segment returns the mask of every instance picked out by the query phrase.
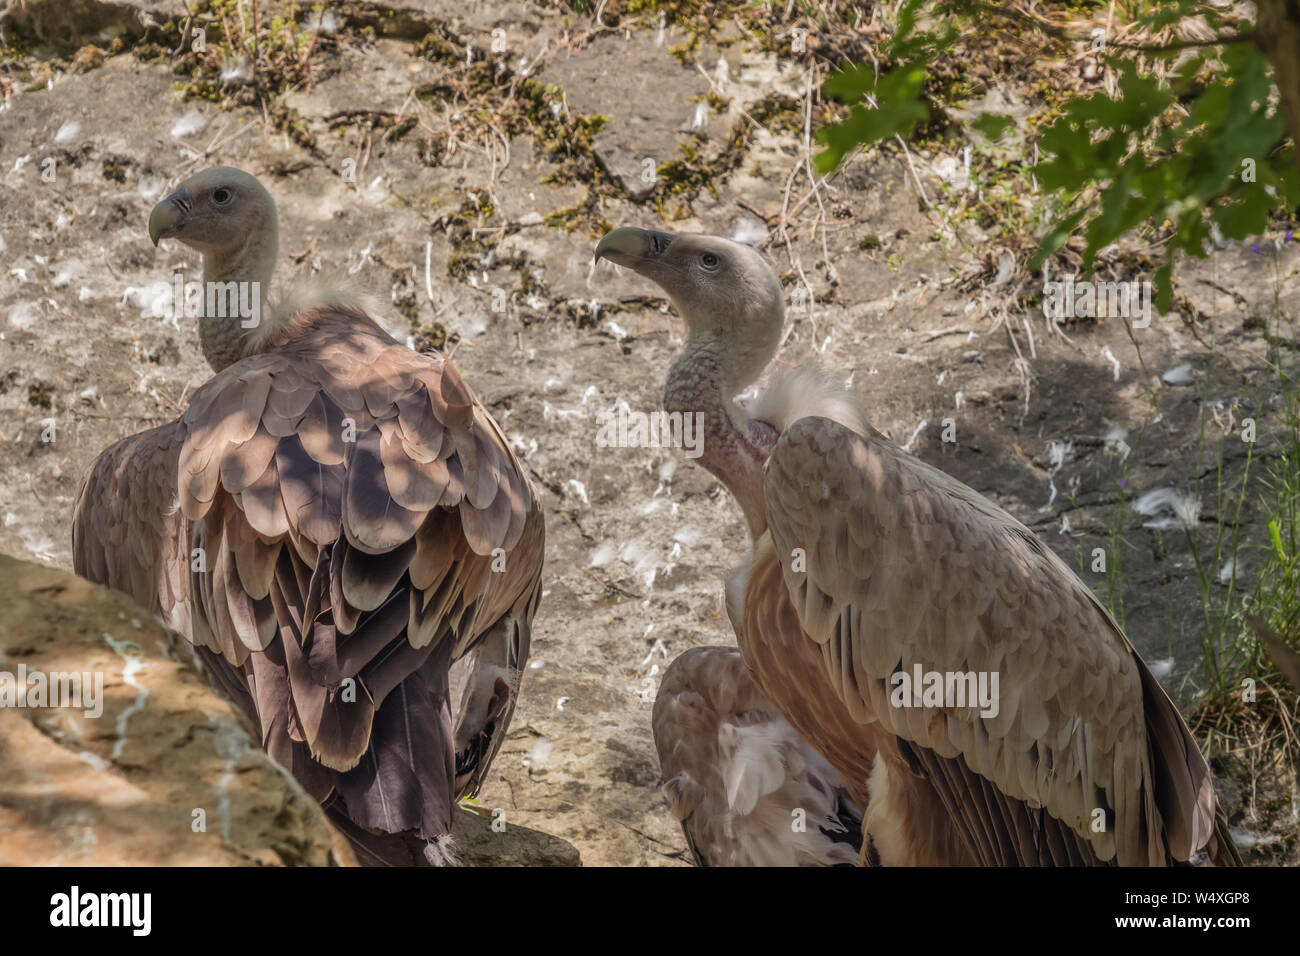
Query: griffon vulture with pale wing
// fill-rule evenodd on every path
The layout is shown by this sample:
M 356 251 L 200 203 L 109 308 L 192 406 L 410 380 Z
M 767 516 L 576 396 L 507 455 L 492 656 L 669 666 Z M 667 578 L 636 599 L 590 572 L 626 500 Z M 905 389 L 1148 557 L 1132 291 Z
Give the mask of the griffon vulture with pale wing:
M 220 683 L 260 728 L 262 745 L 321 802 L 365 863 L 416 865 L 448 861 L 453 809 L 460 796 L 476 790 L 504 737 L 516 700 L 540 589 L 544 532 L 538 496 L 500 431 L 449 361 L 437 354 L 417 354 L 394 340 L 367 315 L 356 297 L 320 281 L 295 288 L 273 308 L 266 298 L 279 244 L 273 199 L 255 178 L 239 170 L 213 167 L 190 178 L 153 209 L 148 224 L 153 242 L 172 237 L 203 254 L 203 292 L 198 325 L 203 353 L 216 374 L 197 391 L 180 419 L 120 441 L 100 454 L 80 489 L 74 517 L 73 548 L 77 573 L 127 592 L 190 640 Z
M 756 685 L 801 735 L 822 752 L 865 812 L 865 834 L 882 864 L 1163 865 L 1189 861 L 1202 852 L 1216 864 L 1239 864 L 1205 761 L 1179 712 L 1094 594 L 1022 523 L 962 483 L 907 454 L 873 429 L 849 390 L 813 369 L 783 373 L 745 410 L 732 399 L 761 374 L 776 352 L 785 318 L 781 284 L 773 269 L 755 249 L 723 239 L 618 228 L 601 239 L 595 255 L 633 270 L 661 287 L 686 323 L 687 343 L 667 376 L 666 410 L 705 414 L 702 463 L 737 498 L 752 536 L 752 556 L 726 583 L 727 610 Z M 917 669 L 926 673 L 998 675 L 996 708 L 896 693 Z

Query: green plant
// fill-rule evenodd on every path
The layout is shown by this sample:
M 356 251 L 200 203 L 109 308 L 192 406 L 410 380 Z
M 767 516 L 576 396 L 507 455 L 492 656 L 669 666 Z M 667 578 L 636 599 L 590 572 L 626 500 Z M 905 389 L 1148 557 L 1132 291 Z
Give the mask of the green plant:
M 1112 46 L 1098 56 L 1117 73 L 1118 97 L 1102 92 L 1068 99 L 1036 139 L 1042 157 L 1032 170 L 1039 186 L 1051 196 L 1051 222 L 1029 267 L 1035 270 L 1077 234 L 1082 240 L 1083 273 L 1090 274 L 1099 253 L 1129 231 L 1143 226 L 1163 247 L 1163 260 L 1155 272 L 1157 308 L 1168 313 L 1172 302 L 1172 270 L 1179 253 L 1203 258 L 1213 238 L 1240 239 L 1264 232 L 1273 211 L 1288 210 L 1300 201 L 1300 174 L 1281 113 L 1273 105 L 1275 88 L 1266 56 L 1235 32 L 1203 44 L 1207 52 L 1170 64 L 1189 44 L 1172 44 L 1137 50 Z M 819 130 L 817 166 L 824 173 L 834 169 L 857 147 L 912 133 L 931 113 L 926 79 L 954 48 L 962 31 L 992 19 L 1018 18 L 1050 33 L 1053 28 L 1022 13 L 973 0 L 908 0 L 900 7 L 894 37 L 881 47 L 885 62 L 845 67 L 827 80 L 823 92 L 849 106 L 848 116 Z M 1195 14 L 1217 29 L 1224 22 L 1215 8 L 1188 0 L 1159 0 L 1148 5 L 1135 25 L 1153 29 Z M 1007 118 L 987 113 L 973 125 L 991 138 L 1005 130 Z

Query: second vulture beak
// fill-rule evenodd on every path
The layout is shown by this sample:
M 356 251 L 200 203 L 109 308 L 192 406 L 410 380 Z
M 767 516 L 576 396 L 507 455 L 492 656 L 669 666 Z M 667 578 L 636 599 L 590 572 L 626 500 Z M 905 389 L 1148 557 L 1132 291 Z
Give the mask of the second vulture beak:
M 606 259 L 616 264 L 626 266 L 639 272 L 638 266 L 661 256 L 676 237 L 670 234 L 631 227 L 619 227 L 606 234 L 600 241 L 595 251 L 595 260 Z
M 187 190 L 182 189 L 162 200 L 154 207 L 149 217 L 148 230 L 152 242 L 156 247 L 162 238 L 167 238 L 175 234 L 184 223 L 191 209 L 191 199 Z

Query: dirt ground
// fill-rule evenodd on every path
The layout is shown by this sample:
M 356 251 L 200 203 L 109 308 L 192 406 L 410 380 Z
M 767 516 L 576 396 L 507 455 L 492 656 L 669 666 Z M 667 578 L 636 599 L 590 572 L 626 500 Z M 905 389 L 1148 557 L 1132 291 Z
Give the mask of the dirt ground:
M 1234 244 L 1175 273 L 1186 308 L 1130 335 L 1116 320 L 1076 324 L 1060 332 L 1010 293 L 1025 276 L 998 283 L 999 248 L 971 221 L 951 224 L 918 202 L 915 175 L 932 198 L 954 189 L 954 157 L 927 150 L 869 149 L 813 194 L 801 115 L 770 110 L 774 93 L 799 103 L 810 82 L 804 65 L 740 43 L 702 47 L 689 64 L 669 52 L 684 37 L 650 23 L 580 34 L 583 20 L 550 5 L 402 1 L 400 17 L 384 22 L 371 4 L 340 4 L 335 30 L 313 55 L 312 85 L 283 94 L 291 121 L 186 95 L 172 64 L 106 13 L 109 32 L 29 45 L 6 66 L 14 80 L 0 115 L 0 552 L 70 569 L 69 522 L 77 486 L 98 452 L 116 439 L 175 417 L 208 374 L 192 327 L 156 312 L 150 288 L 197 258 L 175 243 L 152 248 L 145 227 L 150 208 L 180 180 L 206 165 L 234 165 L 259 175 L 279 202 L 282 276 L 311 269 L 349 274 L 381 299 L 380 321 L 417 347 L 444 342 L 544 490 L 548 529 L 546 585 L 515 726 L 479 802 L 576 844 L 586 865 L 684 865 L 686 844 L 661 799 L 649 718 L 654 689 L 669 660 L 695 644 L 735 643 L 722 608 L 722 580 L 748 547 L 739 510 L 712 477 L 670 449 L 598 448 L 596 414 L 619 405 L 653 411 L 682 335 L 677 319 L 645 281 L 590 262 L 599 225 L 626 224 L 765 240 L 791 294 L 790 330 L 778 361 L 818 360 L 851 379 L 878 428 L 1022 518 L 1107 600 L 1106 579 L 1082 564 L 1121 522 L 1124 626 L 1147 660 L 1168 663 L 1165 684 L 1183 702 L 1195 691 L 1203 623 L 1186 536 L 1149 528 L 1130 500 L 1148 489 L 1175 488 L 1201 496 L 1201 532 L 1210 548 L 1216 515 L 1214 437 L 1203 450 L 1202 409 L 1236 431 L 1243 416 L 1260 419 L 1257 457 L 1276 443 L 1260 373 L 1267 351 L 1259 316 L 1297 312 L 1295 243 L 1259 252 Z M 484 58 L 500 28 L 508 45 L 501 70 L 529 73 L 545 91 L 535 121 L 474 127 L 460 112 L 474 109 L 443 88 L 456 69 L 423 40 L 433 24 L 459 56 Z M 97 66 L 73 71 L 70 51 L 95 41 L 108 51 L 114 30 L 129 40 Z M 1227 781 L 1228 804 L 1243 830 L 1262 830 L 1261 810 Z M 661 187 L 641 173 L 684 157 L 687 175 Z M 166 2 L 82 5 L 150 10 L 157 19 L 174 14 Z M 1238 441 L 1227 452 L 1228 475 L 1238 474 L 1247 446 Z M 1247 553 L 1236 570 L 1246 583 L 1260 559 Z M 582 116 L 609 119 L 584 141 Z M 1245 508 L 1242 532 L 1257 535 L 1256 514 Z M 506 290 L 506 312 L 493 312 L 495 289 Z M 789 244 L 772 231 L 787 212 Z M 943 442 L 944 419 L 952 419 L 956 441 Z

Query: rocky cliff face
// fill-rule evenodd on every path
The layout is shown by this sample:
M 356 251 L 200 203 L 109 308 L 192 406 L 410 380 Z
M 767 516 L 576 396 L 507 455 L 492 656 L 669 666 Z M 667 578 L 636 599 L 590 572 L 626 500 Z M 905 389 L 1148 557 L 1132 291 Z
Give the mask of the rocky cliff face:
M 352 862 L 350 850 L 336 838 L 313 800 L 261 750 L 231 706 L 207 687 L 190 662 L 187 643 L 142 612 L 127 596 L 99 587 L 70 574 L 0 556 L 0 594 L 4 594 L 4 627 L 0 634 L 0 865 L 329 865 Z
M 146 615 L 128 597 L 57 570 L 0 556 L 0 594 L 4 595 L 5 626 L 0 635 L 0 865 L 155 866 L 357 865 L 347 842 L 336 835 L 313 800 L 261 750 L 241 714 L 206 685 L 186 641 Z M 477 866 L 579 866 L 579 852 L 564 840 L 515 824 L 488 810 L 462 809 L 453 830 L 461 863 Z

